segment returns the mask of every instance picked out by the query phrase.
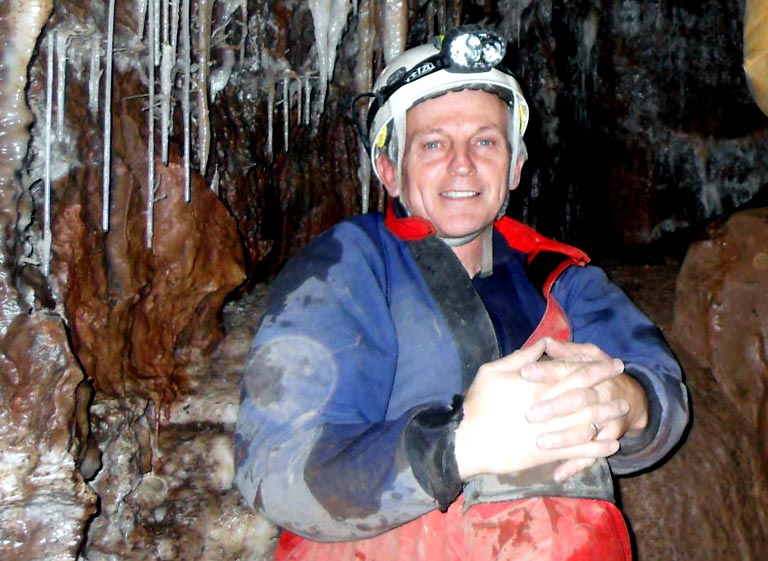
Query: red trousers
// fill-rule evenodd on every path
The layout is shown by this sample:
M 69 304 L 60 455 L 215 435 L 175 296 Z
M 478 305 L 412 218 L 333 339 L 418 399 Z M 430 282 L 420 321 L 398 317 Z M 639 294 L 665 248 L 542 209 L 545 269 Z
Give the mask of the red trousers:
M 627 528 L 622 515 L 612 503 L 598 500 L 561 498 L 531 498 L 516 501 L 475 505 L 463 513 L 463 501 L 459 500 L 445 513 L 434 511 L 381 535 L 364 540 L 333 543 L 314 542 L 285 531 L 281 534 L 274 561 L 631 561 L 631 547 Z

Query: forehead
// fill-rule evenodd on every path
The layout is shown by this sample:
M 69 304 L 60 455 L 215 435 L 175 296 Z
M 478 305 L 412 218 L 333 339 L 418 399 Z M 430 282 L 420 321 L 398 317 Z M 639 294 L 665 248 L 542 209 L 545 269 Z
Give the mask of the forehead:
M 465 90 L 449 92 L 439 96 L 425 100 L 411 108 L 407 114 L 408 136 L 423 129 L 440 129 L 458 126 L 482 128 L 498 128 L 506 131 L 508 116 L 508 105 L 495 94 L 480 90 Z

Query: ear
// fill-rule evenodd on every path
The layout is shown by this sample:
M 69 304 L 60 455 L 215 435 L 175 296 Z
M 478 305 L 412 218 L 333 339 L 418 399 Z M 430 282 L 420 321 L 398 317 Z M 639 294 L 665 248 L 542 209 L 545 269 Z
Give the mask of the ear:
M 515 190 L 519 185 L 521 177 L 521 172 L 524 162 L 525 164 L 525 157 L 519 157 L 517 163 L 515 167 L 515 171 L 514 176 L 510 182 L 510 191 Z
M 389 195 L 394 198 L 400 195 L 399 185 L 397 183 L 397 178 L 396 167 L 385 153 L 377 155 L 376 165 L 380 176 Z

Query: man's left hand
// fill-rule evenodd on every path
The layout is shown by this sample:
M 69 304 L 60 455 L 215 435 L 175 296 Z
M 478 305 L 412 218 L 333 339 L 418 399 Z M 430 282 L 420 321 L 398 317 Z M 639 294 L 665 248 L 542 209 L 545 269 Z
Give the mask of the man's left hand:
M 620 360 L 612 358 L 595 345 L 565 342 L 546 338 L 546 355 L 551 360 L 543 360 L 525 367 L 520 371 L 521 377 L 533 382 L 550 384 L 551 388 L 540 401 L 528 409 L 526 416 L 530 422 L 537 422 L 557 420 L 557 430 L 540 435 L 537 444 L 541 449 L 553 449 L 570 447 L 594 440 L 618 440 L 625 435 L 639 434 L 648 423 L 648 407 L 647 396 L 638 382 L 624 372 L 624 365 Z M 554 477 L 560 481 L 592 466 L 598 458 L 589 457 L 565 461 L 555 470 Z

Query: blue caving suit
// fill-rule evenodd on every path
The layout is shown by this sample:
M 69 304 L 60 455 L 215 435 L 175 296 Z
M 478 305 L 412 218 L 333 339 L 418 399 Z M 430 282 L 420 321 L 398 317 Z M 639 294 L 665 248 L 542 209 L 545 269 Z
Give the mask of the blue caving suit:
M 291 259 L 273 284 L 263 317 L 244 368 L 240 409 L 236 432 L 236 484 L 249 505 L 279 526 L 316 541 L 346 541 L 372 537 L 438 508 L 444 510 L 462 492 L 464 505 L 545 495 L 613 499 L 611 473 L 629 474 L 659 462 L 680 439 L 688 420 L 687 395 L 680 368 L 658 329 L 600 269 L 586 264 L 586 256 L 503 217 L 495 228 L 493 275 L 470 279 L 449 247 L 429 232 L 413 234 L 391 206 L 386 219 L 378 212 L 350 218 L 333 227 Z M 517 485 L 513 478 L 485 475 L 461 482 L 453 455 L 451 434 L 460 420 L 461 397 L 479 366 L 522 347 L 541 323 L 551 299 L 564 313 L 572 342 L 590 342 L 625 363 L 627 373 L 636 378 L 649 394 L 650 418 L 646 431 L 636 438 L 624 438 L 619 453 L 559 485 L 546 476 L 523 477 Z

